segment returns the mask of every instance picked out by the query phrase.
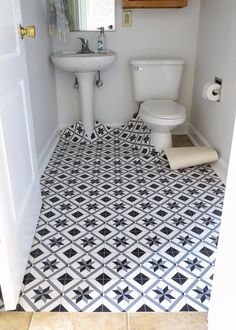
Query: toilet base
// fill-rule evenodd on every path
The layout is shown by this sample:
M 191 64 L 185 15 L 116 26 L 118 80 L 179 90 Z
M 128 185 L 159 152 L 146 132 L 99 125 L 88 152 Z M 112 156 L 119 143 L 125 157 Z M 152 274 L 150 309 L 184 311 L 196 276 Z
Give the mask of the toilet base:
M 163 149 L 168 147 L 172 147 L 172 137 L 171 133 L 158 133 L 152 130 L 151 131 L 151 143 L 154 147 L 155 146 L 157 152 L 162 152 Z

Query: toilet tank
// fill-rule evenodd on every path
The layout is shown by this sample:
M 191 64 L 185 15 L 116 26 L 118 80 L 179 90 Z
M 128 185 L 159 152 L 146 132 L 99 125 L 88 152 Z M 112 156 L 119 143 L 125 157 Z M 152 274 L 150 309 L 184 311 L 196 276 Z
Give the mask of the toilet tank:
M 171 59 L 149 58 L 145 58 L 141 59 L 133 59 L 130 63 L 131 67 L 132 85 L 134 99 L 139 102 L 151 99 L 159 99 L 176 100 L 178 97 L 180 87 L 184 64 L 185 64 L 184 60 L 178 59 Z

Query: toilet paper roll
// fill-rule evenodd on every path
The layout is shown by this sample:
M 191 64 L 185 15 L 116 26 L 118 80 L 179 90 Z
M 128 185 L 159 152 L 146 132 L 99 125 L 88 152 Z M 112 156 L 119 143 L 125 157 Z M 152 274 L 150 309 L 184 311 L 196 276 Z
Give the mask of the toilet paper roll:
M 220 99 L 221 89 L 221 85 L 220 85 L 217 83 L 208 83 L 204 86 L 202 95 L 204 99 L 212 101 L 219 101 Z

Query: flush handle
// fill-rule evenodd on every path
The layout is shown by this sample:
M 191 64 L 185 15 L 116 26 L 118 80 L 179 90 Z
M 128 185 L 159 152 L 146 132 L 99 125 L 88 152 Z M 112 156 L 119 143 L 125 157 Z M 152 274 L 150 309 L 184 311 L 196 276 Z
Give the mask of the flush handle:
M 21 25 L 19 25 L 19 32 L 21 39 L 24 39 L 25 36 L 32 38 L 35 38 L 36 34 L 36 31 L 35 26 L 31 25 L 33 26 L 28 26 L 25 28 Z
M 143 67 L 139 67 L 137 66 L 132 68 L 136 71 L 143 71 Z

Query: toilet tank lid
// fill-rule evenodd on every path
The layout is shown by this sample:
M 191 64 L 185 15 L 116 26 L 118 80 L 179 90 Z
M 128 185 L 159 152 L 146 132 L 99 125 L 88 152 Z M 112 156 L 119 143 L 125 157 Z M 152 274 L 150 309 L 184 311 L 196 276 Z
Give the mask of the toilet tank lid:
M 130 62 L 131 66 L 144 65 L 184 65 L 185 63 L 186 62 L 182 59 L 166 58 L 161 58 L 148 57 L 144 58 L 139 58 L 131 59 Z

